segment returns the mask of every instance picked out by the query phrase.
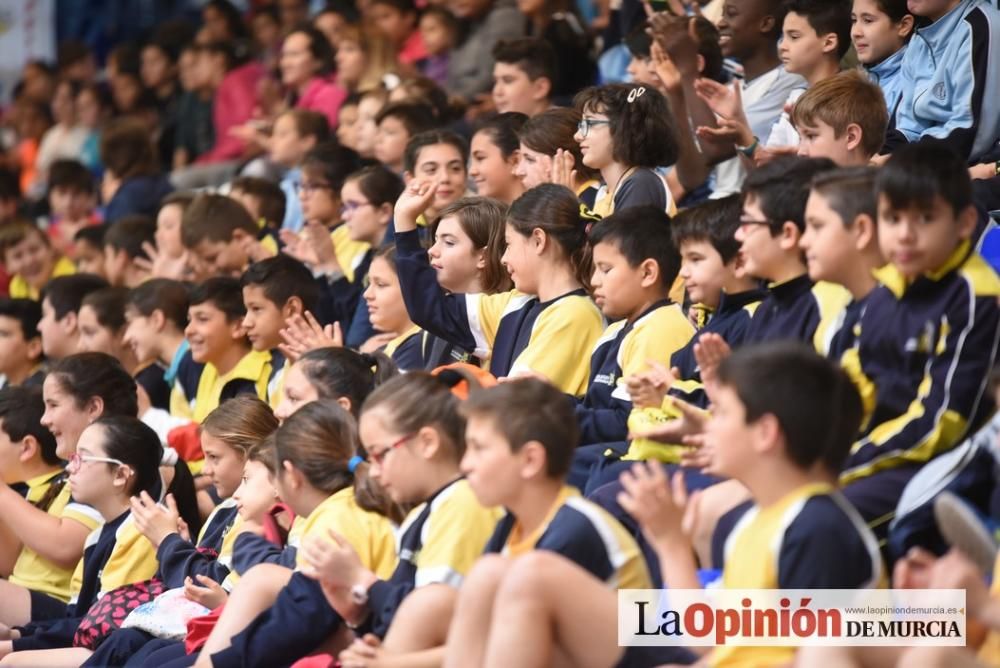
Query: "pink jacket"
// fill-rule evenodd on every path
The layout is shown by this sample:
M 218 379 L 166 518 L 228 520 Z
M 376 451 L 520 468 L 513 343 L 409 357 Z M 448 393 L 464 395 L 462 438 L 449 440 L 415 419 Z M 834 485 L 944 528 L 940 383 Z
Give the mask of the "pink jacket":
M 260 62 L 253 61 L 234 69 L 227 73 L 215 94 L 213 104 L 213 122 L 215 134 L 215 144 L 211 150 L 197 158 L 196 163 L 215 163 L 238 159 L 243 153 L 245 146 L 243 141 L 228 134 L 231 128 L 242 125 L 251 119 L 257 104 L 257 85 L 265 73 L 265 68 Z
M 315 77 L 309 81 L 308 85 L 296 104 L 297 108 L 315 111 L 322 113 L 327 117 L 331 128 L 336 128 L 338 124 L 338 112 L 347 95 L 347 91 L 331 80 Z

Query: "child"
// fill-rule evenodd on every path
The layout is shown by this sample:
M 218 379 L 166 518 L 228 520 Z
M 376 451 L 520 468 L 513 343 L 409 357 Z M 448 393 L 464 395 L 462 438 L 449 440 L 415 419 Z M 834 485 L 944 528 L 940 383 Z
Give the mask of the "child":
M 525 115 L 517 112 L 503 113 L 496 117 L 479 125 L 471 140 L 469 174 L 475 184 L 477 193 L 482 196 L 494 198 L 508 205 L 523 194 L 524 186 L 515 172 L 520 159 L 518 133 L 528 119 Z
M 433 109 L 426 104 L 414 102 L 396 102 L 385 105 L 374 118 L 377 127 L 373 152 L 375 158 L 395 174 L 402 174 L 404 169 L 404 158 L 407 144 L 413 136 L 433 129 L 437 124 Z
M 272 256 L 277 253 L 277 245 L 274 239 L 252 219 L 248 211 L 238 202 L 222 195 L 202 194 L 197 197 L 184 212 L 181 228 L 181 237 L 184 248 L 190 252 L 209 276 L 227 276 L 238 278 L 250 262 Z
M 54 247 L 61 254 L 73 257 L 73 242 L 76 232 L 81 228 L 99 223 L 101 219 L 96 215 L 97 197 L 93 174 L 84 165 L 75 160 L 57 160 L 49 167 L 48 184 L 48 198 L 50 211 L 47 232 Z
M 104 264 L 105 275 L 112 285 L 132 289 L 150 278 L 150 272 L 142 262 L 149 260 L 145 249 L 155 242 L 156 226 L 152 219 L 143 215 L 132 215 L 123 217 L 108 227 L 103 238 Z
M 403 371 L 423 369 L 426 365 L 424 339 L 420 328 L 411 321 L 400 285 L 400 279 L 397 269 L 395 247 L 389 246 L 376 253 L 369 271 L 369 284 L 363 294 L 372 326 L 381 334 L 374 337 L 361 348 L 361 352 L 371 352 L 375 349 L 380 349 Z
M 269 352 L 271 356 L 271 375 L 269 379 L 267 396 L 272 409 L 280 404 L 285 373 L 287 369 L 284 356 L 277 350 L 282 341 L 280 332 L 294 315 L 302 316 L 305 311 L 314 312 L 319 298 L 320 289 L 316 280 L 305 266 L 287 255 L 280 255 L 254 264 L 243 274 L 240 281 L 246 314 L 242 323 L 253 350 L 261 352 Z
M 459 467 L 464 451 L 464 421 L 459 414 L 459 401 L 450 390 L 450 382 L 443 377 L 417 372 L 395 378 L 379 388 L 366 400 L 358 430 L 371 462 L 371 474 L 401 506 L 413 508 L 401 526 L 399 562 L 391 578 L 383 580 L 361 565 L 357 555 L 340 553 L 323 535 L 304 543 L 301 553 L 306 564 L 305 574 L 321 579 L 331 605 L 349 622 L 387 640 L 385 651 L 396 654 L 419 648 L 406 647 L 409 638 L 420 635 L 428 647 L 443 645 L 447 631 L 447 615 L 424 616 L 422 621 L 401 613 L 403 603 L 411 608 L 425 596 L 455 598 L 463 580 L 484 549 L 501 515 L 499 508 L 485 508 L 478 503 L 468 481 L 462 477 Z M 337 587 L 365 592 L 365 603 L 330 594 Z
M 126 327 L 123 337 L 124 344 L 130 347 L 136 359 L 153 361 L 164 368 L 163 380 L 170 389 L 169 411 L 173 416 L 189 420 L 193 419 L 192 403 L 195 399 L 203 365 L 195 362 L 190 353 L 190 347 L 183 334 L 187 325 L 189 304 L 188 291 L 184 284 L 166 279 L 151 279 L 129 292 L 125 310 Z
M 883 146 L 889 119 L 882 91 L 857 71 L 847 71 L 825 79 L 810 87 L 797 101 L 791 112 L 791 120 L 799 137 L 798 152 L 800 156 L 815 158 L 828 158 L 841 167 L 858 167 L 866 165 Z
M 995 359 L 998 343 L 1000 280 L 970 245 L 977 218 L 971 199 L 971 187 L 964 159 L 939 142 L 921 142 L 898 149 L 877 177 L 878 209 L 878 244 L 888 264 L 875 275 L 881 284 L 868 299 L 857 340 L 857 366 L 852 369 L 865 401 L 866 421 L 841 476 L 846 495 L 869 522 L 881 518 L 875 531 L 885 530 L 904 485 L 925 462 L 951 448 L 984 420 L 991 408 L 984 398 L 988 373 Z M 920 294 L 920 307 L 912 301 Z
M 600 171 L 603 184 L 595 199 L 594 212 L 602 217 L 631 206 L 652 205 L 673 215 L 676 209 L 665 180 L 653 169 L 673 165 L 679 154 L 672 117 L 665 97 L 653 88 L 626 84 L 609 84 L 603 86 L 587 88 L 575 97 L 574 105 L 582 117 L 574 139 L 579 143 L 584 165 Z
M 129 289 L 110 287 L 92 292 L 85 297 L 78 314 L 80 351 L 89 352 L 102 352 L 118 359 L 129 373 L 133 375 L 152 407 L 168 411 L 170 400 L 170 389 L 164 379 L 165 368 L 157 364 L 154 358 L 137 358 L 132 347 L 125 342 L 124 336 L 127 324 L 125 313 L 129 295 Z
M 500 42 L 493 49 L 494 60 L 492 97 L 497 113 L 518 112 L 531 117 L 550 109 L 553 105 L 551 100 L 556 66 L 556 56 L 551 45 L 534 37 Z
M 441 210 L 459 199 L 465 194 L 468 175 L 467 166 L 469 155 L 468 145 L 465 140 L 455 133 L 443 131 L 429 131 L 413 137 L 407 145 L 404 160 L 404 180 L 407 186 L 416 183 L 438 183 L 434 197 L 421 212 L 423 226 L 437 219 Z
M 649 575 L 639 549 L 630 535 L 602 510 L 579 497 L 564 481 L 578 436 L 570 405 L 562 394 L 549 385 L 529 378 L 474 392 L 461 410 L 467 420 L 466 434 L 467 448 L 461 468 L 481 505 L 506 507 L 507 511 L 487 545 L 486 552 L 501 555 L 481 558 L 468 576 L 459 595 L 448 636 L 448 665 L 484 665 L 484 658 L 497 656 L 486 651 L 493 639 L 472 629 L 488 628 L 497 589 L 515 564 L 531 559 L 529 552 L 552 551 L 572 561 L 610 588 L 648 588 Z
M 519 143 L 519 160 L 514 172 L 520 178 L 525 189 L 531 189 L 543 183 L 553 182 L 554 170 L 560 158 L 565 162 L 569 159 L 570 183 L 566 184 L 588 208 L 593 209 L 600 182 L 600 172 L 584 164 L 579 145 L 574 139 L 581 119 L 580 112 L 571 108 L 554 108 L 528 119 L 518 133 Z
M 377 129 L 375 119 L 378 113 L 388 100 L 388 94 L 383 85 L 361 93 L 357 108 L 358 112 L 355 134 L 355 144 L 353 148 L 359 155 L 365 158 L 372 158 Z
M 836 334 L 832 337 L 828 356 L 834 360 L 840 360 L 846 367 L 854 364 L 842 357 L 854 348 L 855 330 L 877 285 L 875 271 L 885 265 L 885 261 L 878 247 L 877 230 L 877 205 L 874 188 L 876 172 L 868 166 L 830 171 L 816 176 L 813 180 L 805 214 L 805 230 L 799 243 L 806 256 L 810 280 L 825 281 L 845 286 L 851 296 Z
M 852 22 L 851 38 L 859 61 L 882 91 L 890 119 L 894 119 L 905 85 L 904 79 L 900 76 L 902 62 L 906 46 L 913 34 L 915 27 L 915 17 L 909 12 L 906 0 L 854 0 L 851 16 Z
M 190 273 L 188 254 L 183 245 L 181 235 L 182 220 L 184 213 L 197 196 L 193 192 L 173 192 L 163 199 L 156 217 L 155 250 L 155 260 L 151 262 L 150 272 L 154 277 L 178 280 L 184 280 Z
M 814 176 L 833 167 L 829 160 L 784 157 L 776 159 L 751 173 L 744 186 L 743 213 L 735 235 L 748 275 L 768 281 L 768 295 L 756 310 L 745 339 L 748 343 L 787 337 L 813 343 L 817 350 L 825 352 L 828 343 L 827 336 L 831 320 L 846 304 L 849 298 L 844 288 L 822 283 L 815 285 L 811 281 L 798 243 L 805 229 L 804 215 L 809 183 Z
M 80 633 L 89 639 L 99 631 L 81 625 L 90 608 L 108 593 L 125 585 L 141 583 L 153 576 L 158 567 L 155 553 L 148 541 L 138 533 L 127 530 L 134 521 L 130 511 L 130 498 L 143 493 L 157 494 L 161 484 L 159 468 L 163 450 L 154 431 L 133 417 L 102 417 L 83 431 L 77 451 L 68 464 L 69 484 L 76 500 L 92 505 L 101 515 L 105 524 L 92 534 L 78 570 L 83 578 L 75 587 L 73 603 L 66 606 L 62 619 L 27 625 L 14 634 L 14 639 L 0 643 L 0 656 L 18 652 L 31 652 L 22 658 L 46 664 L 59 657 L 64 662 L 72 655 L 74 664 L 80 664 L 90 656 L 93 645 L 78 644 L 73 635 Z M 65 650 L 51 655 L 41 650 Z
M 318 145 L 328 140 L 330 133 L 329 124 L 323 113 L 301 109 L 293 109 L 281 114 L 275 121 L 268 147 L 271 161 L 289 170 L 281 180 L 280 186 L 285 196 L 285 214 L 281 224 L 282 229 L 297 231 L 301 229 L 303 223 L 301 210 L 296 193 L 296 185 L 302 176 L 298 166 L 308 153 Z
M 433 6 L 427 6 L 420 16 L 419 29 L 427 54 L 425 58 L 417 63 L 417 67 L 424 76 L 432 80 L 438 85 L 444 87 L 447 81 L 449 69 L 450 53 L 456 43 L 458 34 L 458 24 L 453 14 L 445 9 Z
M 558 185 L 542 185 L 527 192 L 512 205 L 506 220 L 506 250 L 502 260 L 509 273 L 516 290 L 493 295 L 471 294 L 445 294 L 431 273 L 420 248 L 416 216 L 437 197 L 437 184 L 412 183 L 397 204 L 395 223 L 400 285 L 409 315 L 417 325 L 465 350 L 475 350 L 478 356 L 490 358 L 490 370 L 496 377 L 535 372 L 544 376 L 569 395 L 582 396 L 586 389 L 588 369 L 582 362 L 594 346 L 603 328 L 602 316 L 586 294 L 590 270 L 585 226 L 590 220 L 582 217 L 580 204 L 571 191 Z
M 267 386 L 271 373 L 271 358 L 268 352 L 252 350 L 247 340 L 243 320 L 247 313 L 238 279 L 216 276 L 191 289 L 189 300 L 189 322 L 184 332 L 194 361 L 205 365 L 200 376 L 193 404 L 193 421 L 200 424 L 210 412 L 226 399 L 245 393 L 253 393 L 263 400 L 267 398 Z
M 51 279 L 75 273 L 75 267 L 69 259 L 62 256 L 53 248 L 48 238 L 41 230 L 25 221 L 17 221 L 0 228 L 0 255 L 8 272 L 12 276 L 9 288 L 9 295 L 13 298 L 26 298 L 37 300 L 42 289 Z
M 413 0 L 373 0 L 368 9 L 369 16 L 377 32 L 392 44 L 396 51 L 398 62 L 405 65 L 412 65 L 428 56 L 421 33 L 417 28 L 418 11 Z
M 5 379 L 4 386 L 40 386 L 44 379 L 42 343 L 38 327 L 41 316 L 41 308 L 36 301 L 24 299 L 0 299 L 0 374 Z
M 362 96 L 356 93 L 351 93 L 344 101 L 338 113 L 338 123 L 336 131 L 336 138 L 342 147 L 358 152 L 358 138 L 359 104 Z
M 108 226 L 100 225 L 83 227 L 75 233 L 74 238 L 75 265 L 78 273 L 94 275 L 106 280 L 104 248 L 104 237 Z
M 110 123 L 101 134 L 101 159 L 105 167 L 101 191 L 105 206 L 104 219 L 106 223 L 113 223 L 125 215 L 136 214 L 155 215 L 161 199 L 173 189 L 166 177 L 160 174 L 160 168 L 148 129 L 143 123 L 135 119 L 123 118 Z
M 989 54 L 994 53 L 1000 40 L 1000 10 L 990 3 L 979 0 L 927 0 L 913 4 L 912 14 L 932 22 L 918 32 L 920 39 L 912 40 L 905 52 L 901 68 L 903 91 L 896 113 L 896 125 L 887 142 L 890 147 L 931 137 L 944 140 L 969 164 L 981 163 L 986 156 L 994 157 L 997 138 L 1000 134 L 1000 117 L 990 101 L 1000 99 L 1000 79 L 993 74 L 995 63 Z
M 247 176 L 243 176 L 235 179 L 231 182 L 229 196 L 242 204 L 262 229 L 267 229 L 273 234 L 277 234 L 281 227 L 285 214 L 285 194 L 278 185 L 266 179 Z
M 79 331 L 78 314 L 84 298 L 92 292 L 109 286 L 103 278 L 88 274 L 78 274 L 55 278 L 46 285 L 42 293 L 41 309 L 42 317 L 38 325 L 39 332 L 41 336 L 43 353 L 48 360 L 56 362 L 79 351 Z

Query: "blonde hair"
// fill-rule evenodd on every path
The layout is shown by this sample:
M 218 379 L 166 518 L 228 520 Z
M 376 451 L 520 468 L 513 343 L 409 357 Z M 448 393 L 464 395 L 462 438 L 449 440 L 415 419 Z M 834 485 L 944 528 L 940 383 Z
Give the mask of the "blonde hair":
M 269 406 L 254 395 L 243 394 L 222 403 L 205 418 L 200 428 L 201 432 L 209 434 L 223 442 L 228 446 L 239 451 L 246 457 L 249 451 L 275 432 L 278 427 L 278 421 Z

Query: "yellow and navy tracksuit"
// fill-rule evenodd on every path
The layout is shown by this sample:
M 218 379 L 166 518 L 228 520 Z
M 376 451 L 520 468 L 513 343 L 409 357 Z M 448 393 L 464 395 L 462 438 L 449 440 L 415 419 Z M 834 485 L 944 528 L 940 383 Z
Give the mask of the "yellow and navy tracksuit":
M 996 301 L 1000 293 L 1000 277 L 964 241 L 940 270 L 908 282 L 892 264 L 875 273 L 882 285 L 876 288 L 867 301 L 853 358 L 849 351 L 843 362 L 861 390 L 867 417 L 860 439 L 854 444 L 840 482 L 847 484 L 895 467 L 921 464 L 956 445 L 969 431 L 982 423 L 994 409 L 987 393 L 987 377 L 996 360 L 1000 330 L 1000 310 Z
M 153 362 L 145 365 L 134 374 L 135 382 L 144 389 L 153 408 L 169 411 L 171 402 L 171 389 L 165 379 L 166 370 L 157 363 Z
M 633 406 L 628 391 L 622 384 L 623 379 L 645 370 L 650 360 L 669 364 L 671 357 L 685 346 L 694 334 L 694 329 L 678 305 L 664 300 L 654 304 L 632 322 L 622 320 L 610 325 L 599 340 L 591 356 L 590 377 L 586 395 L 576 403 L 576 413 L 581 433 L 581 445 L 626 441 L 628 432 L 627 421 Z
M 152 578 L 157 570 L 156 556 L 151 543 L 135 527 L 129 510 L 92 532 L 86 540 L 84 554 L 73 576 L 74 593 L 67 607 L 66 618 L 31 624 L 22 629 L 22 638 L 14 641 L 14 651 L 50 649 L 72 647 L 74 634 L 90 607 L 106 593 L 122 586 L 146 581 Z
M 589 357 L 603 329 L 603 317 L 583 290 L 577 290 L 543 303 L 535 297 L 514 291 L 492 295 L 476 294 L 472 295 L 446 294 L 440 286 L 416 231 L 396 233 L 397 264 L 402 294 L 412 321 L 431 334 L 447 340 L 465 350 L 474 350 L 478 357 L 490 360 L 490 372 L 499 377 L 513 375 L 523 371 L 532 371 L 544 376 L 565 393 L 580 397 L 585 393 L 589 371 Z
M 285 379 L 285 375 L 289 365 L 283 353 L 277 349 L 270 350 L 271 362 L 271 369 L 267 385 L 267 402 L 273 411 L 280 404 L 283 395 Z
M 542 524 L 529 535 L 523 535 L 520 525 L 512 514 L 507 514 L 498 524 L 486 547 L 486 552 L 517 556 L 533 550 L 547 550 L 555 552 L 579 565 L 596 578 L 614 588 L 651 588 L 649 573 L 643 556 L 634 539 L 622 525 L 602 508 L 580 496 L 574 487 L 564 486 Z
M 713 536 L 716 548 L 724 539 L 722 587 L 729 589 L 851 589 L 883 587 L 887 584 L 876 539 L 852 505 L 828 483 L 810 483 L 796 489 L 766 508 L 747 504 L 740 509 L 743 513 L 727 536 Z M 712 651 L 708 658 L 709 666 L 760 666 L 785 665 L 793 661 L 795 649 L 791 647 L 745 647 L 723 646 Z
M 177 533 L 170 534 L 163 539 L 156 553 L 159 564 L 158 577 L 163 581 L 166 589 L 182 587 L 187 576 L 204 575 L 221 584 L 225 581 L 230 572 L 232 561 L 232 550 L 238 531 L 233 531 L 239 521 L 239 517 L 235 501 L 227 498 L 212 511 L 201 530 L 196 545 L 184 539 Z
M 169 412 L 172 416 L 193 421 L 195 399 L 202 372 L 205 365 L 194 361 L 191 354 L 189 342 L 185 339 L 180 345 L 164 375 L 164 379 L 171 391 Z
M 410 512 L 397 532 L 400 537 L 398 551 L 399 561 L 390 579 L 375 582 L 369 590 L 369 608 L 372 614 L 365 627 L 380 637 L 384 637 L 398 608 L 404 599 L 413 589 L 432 584 L 446 584 L 457 589 L 482 552 L 503 512 L 497 508 L 485 508 L 480 505 L 466 480 L 458 479 L 448 484 Z
M 10 298 L 23 298 L 38 301 L 40 296 L 39 291 L 30 286 L 24 278 L 20 274 L 16 274 L 11 278 L 8 291 Z M 77 270 L 75 265 L 68 257 L 60 257 L 56 262 L 49 280 L 53 278 L 75 274 Z
M 850 293 L 841 286 L 823 282 L 814 283 L 805 274 L 785 282 L 768 286 L 768 293 L 756 310 L 746 336 L 746 343 L 790 339 L 811 343 L 818 352 L 825 355 L 829 349 L 829 340 L 832 335 L 833 325 L 838 315 L 850 301 Z
M 391 358 L 396 365 L 401 371 L 420 370 L 424 369 L 426 365 L 425 352 L 425 338 L 419 326 L 414 326 L 395 338 L 384 346 L 382 352 Z
M 206 363 L 200 375 L 192 411 L 192 419 L 199 424 L 224 401 L 239 395 L 252 393 L 262 400 L 266 401 L 269 380 L 271 376 L 271 352 L 255 351 L 251 350 L 226 374 L 220 375 L 214 364 Z
M 56 565 L 27 546 L 23 546 L 9 578 L 10 583 L 67 603 L 71 597 L 74 568 L 66 568 Z M 92 531 L 103 525 L 103 517 L 93 508 L 73 501 L 65 472 L 59 470 L 26 481 L 25 499 L 36 506 L 51 494 L 56 494 L 44 509 L 49 515 L 80 523 Z

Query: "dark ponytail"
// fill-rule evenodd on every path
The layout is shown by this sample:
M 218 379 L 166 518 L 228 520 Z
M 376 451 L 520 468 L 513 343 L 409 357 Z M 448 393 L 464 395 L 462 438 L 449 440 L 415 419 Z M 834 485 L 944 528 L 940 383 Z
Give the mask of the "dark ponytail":
M 103 401 L 103 416 L 125 416 L 135 418 L 138 414 L 137 390 L 135 381 L 115 357 L 99 352 L 85 352 L 72 355 L 59 361 L 50 372 L 51 376 L 55 377 L 64 391 L 73 397 L 78 408 L 82 408 L 89 400 L 96 397 Z
M 373 389 L 398 373 L 398 368 L 390 358 L 382 353 L 360 354 L 347 348 L 319 348 L 304 354 L 296 364 L 301 365 L 302 372 L 315 389 L 320 400 L 337 399 L 343 397 L 350 401 L 352 414 L 356 417 L 360 414 L 361 407 Z

